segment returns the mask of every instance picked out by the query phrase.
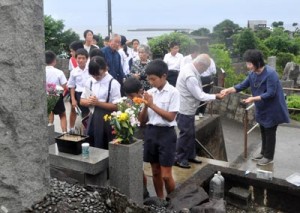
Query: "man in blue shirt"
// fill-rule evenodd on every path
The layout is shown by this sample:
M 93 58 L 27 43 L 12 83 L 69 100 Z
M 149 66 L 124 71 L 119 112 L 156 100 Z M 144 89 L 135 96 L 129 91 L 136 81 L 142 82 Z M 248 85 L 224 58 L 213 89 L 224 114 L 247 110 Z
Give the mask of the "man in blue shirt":
M 250 87 L 253 96 L 243 100 L 244 103 L 249 104 L 254 102 L 256 109 L 256 120 L 260 125 L 262 144 L 261 152 L 252 158 L 258 161 L 257 165 L 266 165 L 272 162 L 274 157 L 276 140 L 276 134 L 277 126 L 282 123 L 289 123 L 289 115 L 282 87 L 276 72 L 272 67 L 265 65 L 262 53 L 257 50 L 247 50 L 244 55 L 244 58 L 246 62 L 247 68 L 251 71 L 247 78 L 241 83 L 233 87 L 222 90 L 221 93 L 225 95 L 232 93 L 239 92 Z
M 120 44 L 121 39 L 120 35 L 116 34 L 115 34 L 110 38 L 109 43 L 109 45 L 101 49 L 102 53 L 103 52 L 105 60 L 108 66 L 108 70 L 109 74 L 113 76 L 120 84 L 121 86 L 121 91 L 122 89 L 123 81 L 125 77 L 122 67 L 121 62 L 121 58 L 118 52 L 118 51 Z

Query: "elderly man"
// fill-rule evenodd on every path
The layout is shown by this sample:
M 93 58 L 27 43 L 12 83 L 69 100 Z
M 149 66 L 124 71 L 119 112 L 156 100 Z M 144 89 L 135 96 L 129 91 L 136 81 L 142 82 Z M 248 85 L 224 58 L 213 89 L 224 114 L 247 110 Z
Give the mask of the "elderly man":
M 105 60 L 108 66 L 109 70 L 108 69 L 109 74 L 113 76 L 121 85 L 121 87 L 122 87 L 125 76 L 122 68 L 121 61 L 121 57 L 118 51 L 120 45 L 121 39 L 120 35 L 116 34 L 115 34 L 110 38 L 109 43 L 109 45 L 101 49 L 102 53 L 103 52 Z
M 193 61 L 193 63 L 186 64 L 182 69 L 179 74 L 177 81 L 176 87 L 180 94 L 180 108 L 176 118 L 178 127 L 180 131 L 179 136 L 177 140 L 176 155 L 175 160 L 175 165 L 184 168 L 190 168 L 189 162 L 197 163 L 201 163 L 201 161 L 196 159 L 195 144 L 195 128 L 194 124 L 195 120 L 195 114 L 196 110 L 199 105 L 200 101 L 209 101 L 217 99 L 222 99 L 225 95 L 217 94 L 208 94 L 203 92 L 202 88 L 201 77 L 200 75 L 209 67 L 211 62 L 210 57 L 206 54 L 199 54 Z

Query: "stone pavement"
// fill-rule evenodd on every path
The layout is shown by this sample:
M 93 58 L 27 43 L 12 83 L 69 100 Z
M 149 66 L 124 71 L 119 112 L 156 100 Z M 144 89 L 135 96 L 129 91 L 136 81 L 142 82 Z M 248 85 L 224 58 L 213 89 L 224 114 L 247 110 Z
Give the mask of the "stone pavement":
M 244 160 L 243 153 L 244 149 L 243 132 L 243 125 L 235 121 L 226 118 L 222 118 L 222 126 L 227 152 L 228 162 L 214 160 L 200 157 L 204 163 L 200 164 L 191 164 L 192 168 L 188 169 L 184 169 L 173 166 L 173 174 L 175 179 L 176 185 L 180 185 L 182 183 L 206 165 L 209 164 L 214 164 L 226 167 L 234 168 L 255 173 L 257 169 L 261 169 L 271 171 L 273 172 L 273 177 L 284 179 L 296 172 L 300 172 L 300 130 L 300 126 L 299 122 L 291 122 L 293 123 L 279 126 L 277 132 L 277 139 L 274 163 L 266 166 L 257 166 L 255 162 L 251 160 L 251 156 L 255 153 L 260 151 L 260 132 L 258 127 L 249 135 L 248 142 L 248 158 Z M 151 196 L 154 196 L 155 194 L 152 182 L 152 177 L 150 165 L 144 162 L 144 167 L 145 173 L 148 178 L 148 186 Z M 58 116 L 55 116 L 55 131 L 60 132 L 59 120 Z M 68 119 L 69 109 L 69 103 L 66 103 L 67 113 Z M 209 115 L 207 115 L 198 122 L 200 122 L 205 119 L 209 119 Z

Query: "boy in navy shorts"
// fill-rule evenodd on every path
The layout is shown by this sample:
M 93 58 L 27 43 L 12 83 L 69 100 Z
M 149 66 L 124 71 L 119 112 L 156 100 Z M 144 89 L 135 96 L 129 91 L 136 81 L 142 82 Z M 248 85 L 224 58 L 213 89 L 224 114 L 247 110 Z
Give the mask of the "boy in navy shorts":
M 81 48 L 76 51 L 75 55 L 78 65 L 76 68 L 71 71 L 69 80 L 68 81 L 67 86 L 69 86 L 71 99 L 70 100 L 72 105 L 71 109 L 70 118 L 70 133 L 75 133 L 75 127 L 74 129 L 76 118 L 76 113 L 75 109 L 80 109 L 83 117 L 87 116 L 89 113 L 89 108 L 80 105 L 80 98 L 83 91 L 84 91 L 85 85 L 87 81 L 90 77 L 88 70 L 88 68 L 86 65 L 88 58 L 88 52 L 83 48 Z
M 63 88 L 61 89 L 66 89 L 67 80 L 64 73 L 60 70 L 56 68 L 55 69 L 56 61 L 56 54 L 52 51 L 46 51 L 45 53 L 46 67 L 45 66 L 46 72 L 46 83 L 49 84 L 49 83 L 54 84 L 57 86 L 61 86 Z M 62 94 L 60 97 L 54 108 L 50 114 L 49 117 L 49 124 L 47 125 L 53 125 L 54 119 L 54 115 L 58 114 L 60 118 L 61 128 L 63 133 L 67 131 L 67 123 L 66 116 L 65 107 Z
M 180 97 L 178 90 L 167 82 L 166 77 L 167 79 L 168 68 L 166 63 L 161 60 L 154 60 L 148 64 L 145 70 L 149 84 L 153 87 L 143 94 L 146 102 L 145 106 L 140 114 L 140 120 L 142 123 L 146 123 L 146 127 L 144 141 L 144 161 L 150 163 L 152 171 L 154 185 L 157 196 L 163 199 L 164 197 L 164 192 L 163 188 L 165 187 L 167 194 L 171 193 L 175 188 L 175 182 L 172 175 L 172 166 L 173 166 L 176 148 L 176 144 L 177 136 L 174 127 L 177 125 L 175 119 L 177 112 L 179 111 Z

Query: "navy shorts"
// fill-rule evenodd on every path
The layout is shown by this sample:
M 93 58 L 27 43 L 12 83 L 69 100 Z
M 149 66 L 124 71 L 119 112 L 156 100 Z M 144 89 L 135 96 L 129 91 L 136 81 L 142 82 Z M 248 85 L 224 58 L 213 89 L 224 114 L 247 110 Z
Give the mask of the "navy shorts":
M 52 111 L 55 115 L 64 113 L 65 111 L 65 107 L 63 99 L 63 97 L 61 94 L 60 97 L 53 110 Z
M 174 162 L 176 147 L 177 136 L 174 127 L 163 127 L 159 126 L 147 125 L 145 132 L 144 145 L 144 162 L 157 163 L 158 163 L 162 166 L 169 167 L 173 166 Z

